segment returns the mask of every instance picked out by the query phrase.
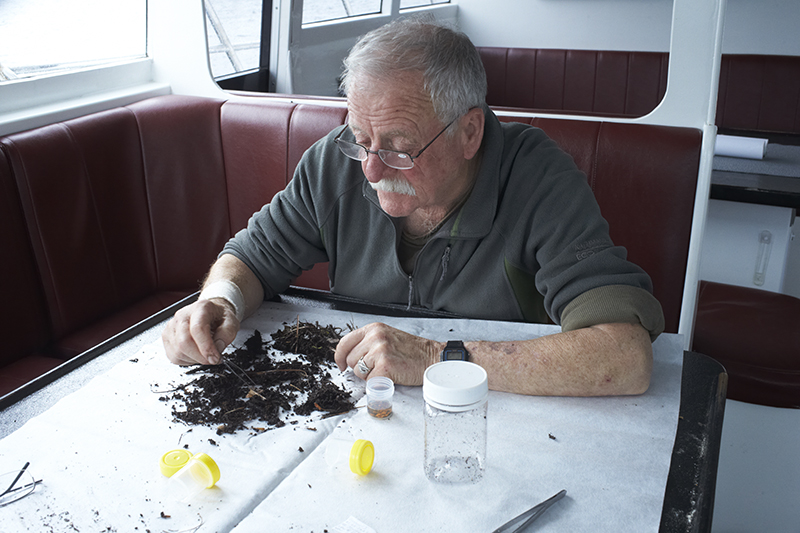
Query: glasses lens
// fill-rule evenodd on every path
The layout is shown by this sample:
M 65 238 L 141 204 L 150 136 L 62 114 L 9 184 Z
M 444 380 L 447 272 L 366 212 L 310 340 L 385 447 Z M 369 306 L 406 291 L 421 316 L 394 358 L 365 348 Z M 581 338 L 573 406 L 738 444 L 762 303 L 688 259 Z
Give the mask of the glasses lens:
M 348 157 L 358 161 L 363 161 L 367 158 L 367 153 L 365 149 L 361 146 L 357 144 L 347 141 L 339 139 L 337 143 L 341 152 Z
M 0 475 L 0 490 L 7 491 L 0 496 L 0 507 L 2 507 L 19 500 L 29 495 L 35 488 L 36 484 L 31 474 L 27 471 L 23 472 L 21 476 L 19 470 Z
M 386 165 L 396 169 L 404 170 L 412 168 L 414 167 L 414 161 L 408 153 L 386 150 L 379 150 L 379 156 Z

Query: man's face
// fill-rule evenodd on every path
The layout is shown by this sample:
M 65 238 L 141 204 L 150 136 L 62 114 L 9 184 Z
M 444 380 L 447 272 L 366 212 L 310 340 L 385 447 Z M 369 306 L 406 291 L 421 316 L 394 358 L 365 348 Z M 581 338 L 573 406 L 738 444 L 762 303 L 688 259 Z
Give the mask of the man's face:
M 348 95 L 349 124 L 357 142 L 373 152 L 382 149 L 402 151 L 414 156 L 445 127 L 435 116 L 429 97 L 422 90 L 421 74 L 407 73 L 388 81 L 360 84 Z M 415 162 L 413 169 L 401 170 L 390 168 L 376 154 L 369 154 L 362 166 L 366 178 L 376 190 L 382 209 L 393 217 L 406 217 L 417 211 L 433 215 L 442 210 L 448 210 L 461 195 L 467 185 L 466 163 L 459 135 L 449 136 L 445 133 L 435 140 Z

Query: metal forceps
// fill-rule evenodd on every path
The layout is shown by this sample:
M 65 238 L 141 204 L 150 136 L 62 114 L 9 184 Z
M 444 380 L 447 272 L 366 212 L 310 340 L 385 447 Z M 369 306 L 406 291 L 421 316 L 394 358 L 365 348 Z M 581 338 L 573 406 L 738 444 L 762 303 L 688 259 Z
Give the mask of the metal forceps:
M 258 386 L 248 374 L 242 369 L 238 366 L 224 358 L 222 360 L 223 364 L 227 367 L 230 372 L 246 385 Z
M 549 508 L 566 494 L 566 490 L 561 490 L 557 494 L 515 517 L 493 531 L 492 533 L 514 533 L 521 532 Z

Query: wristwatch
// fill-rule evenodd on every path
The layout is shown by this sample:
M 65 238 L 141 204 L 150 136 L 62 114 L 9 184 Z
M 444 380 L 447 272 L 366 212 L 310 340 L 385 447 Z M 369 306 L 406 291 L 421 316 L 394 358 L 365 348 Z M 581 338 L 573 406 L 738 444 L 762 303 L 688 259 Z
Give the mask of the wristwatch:
M 451 361 L 455 360 L 462 361 L 469 361 L 469 353 L 466 349 L 462 341 L 458 340 L 448 341 L 444 349 L 441 353 L 441 361 Z

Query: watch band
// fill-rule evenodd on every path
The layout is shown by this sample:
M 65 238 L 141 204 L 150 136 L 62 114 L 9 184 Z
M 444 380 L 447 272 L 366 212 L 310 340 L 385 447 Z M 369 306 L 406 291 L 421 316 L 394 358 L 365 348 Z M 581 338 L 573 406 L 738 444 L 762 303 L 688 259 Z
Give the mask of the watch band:
M 465 361 L 469 361 L 469 353 L 466 349 L 462 341 L 458 340 L 448 341 L 444 349 L 441 353 L 441 361 L 450 361 L 454 360 Z

